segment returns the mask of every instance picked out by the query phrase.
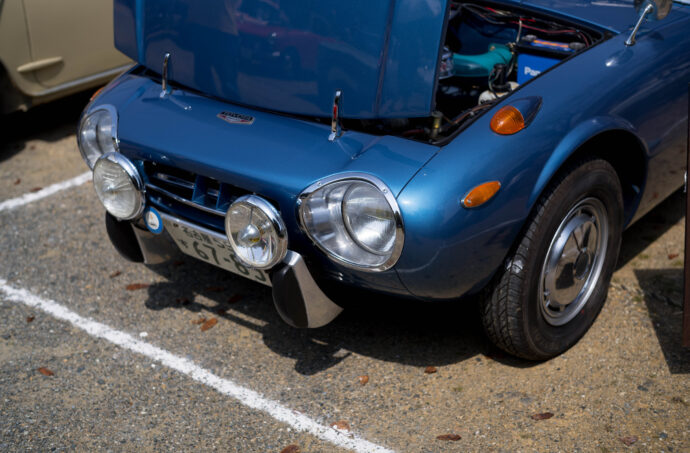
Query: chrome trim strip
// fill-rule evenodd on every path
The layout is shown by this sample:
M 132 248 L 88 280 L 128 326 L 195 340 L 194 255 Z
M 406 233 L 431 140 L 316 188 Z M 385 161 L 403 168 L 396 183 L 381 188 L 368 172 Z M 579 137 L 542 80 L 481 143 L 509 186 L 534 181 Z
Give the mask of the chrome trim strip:
M 48 89 L 31 96 L 36 98 L 46 96 L 81 85 L 90 83 L 102 79 L 112 78 L 126 71 L 131 68 L 134 64 L 128 64 L 96 74 L 72 81 L 71 81 Z
M 63 59 L 60 55 L 55 57 L 47 58 L 36 61 L 34 61 L 21 65 L 15 69 L 20 73 L 24 73 L 36 71 L 63 62 Z
M 189 189 L 195 189 L 195 183 L 170 175 L 161 172 L 157 172 L 150 176 L 150 178 L 158 179 L 177 186 Z
M 145 186 L 150 189 L 161 193 L 166 196 L 170 197 L 176 201 L 184 204 L 201 210 L 205 212 L 219 216 L 225 218 L 226 212 L 213 209 L 192 201 L 179 196 L 149 182 Z
M 324 178 L 314 183 L 301 192 L 297 199 L 297 210 L 298 224 L 300 228 L 312 241 L 316 245 L 333 260 L 342 265 L 349 268 L 363 271 L 378 272 L 387 270 L 394 266 L 398 260 L 402 252 L 405 238 L 404 225 L 402 214 L 396 199 L 386 184 L 377 177 L 370 174 L 359 172 L 349 172 L 334 175 Z M 375 267 L 365 267 L 344 259 L 326 249 L 315 239 L 304 225 L 303 216 L 303 200 L 307 198 L 315 192 L 333 183 L 344 181 L 361 181 L 366 182 L 375 186 L 382 192 L 393 212 L 396 224 L 396 237 L 393 249 L 390 257 L 386 262 L 379 266 Z M 352 238 L 355 243 L 359 246 L 359 244 Z M 370 253 L 367 249 L 363 249 Z

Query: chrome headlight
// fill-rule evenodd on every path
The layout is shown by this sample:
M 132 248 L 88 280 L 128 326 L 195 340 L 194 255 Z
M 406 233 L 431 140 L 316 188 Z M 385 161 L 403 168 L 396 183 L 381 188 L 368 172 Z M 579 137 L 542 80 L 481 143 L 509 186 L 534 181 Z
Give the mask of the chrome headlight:
M 325 179 L 307 188 L 299 197 L 299 216 L 303 228 L 313 241 L 331 258 L 349 267 L 365 270 L 380 271 L 388 269 L 396 263 L 401 253 L 404 241 L 404 231 L 401 213 L 394 196 L 383 182 L 373 176 L 362 174 L 348 174 Z
M 272 267 L 283 260 L 287 252 L 287 232 L 282 219 L 276 209 L 264 199 L 255 195 L 246 195 L 239 198 L 231 204 L 226 214 L 225 221 L 226 234 L 237 257 L 249 266 L 260 269 L 267 269 Z
M 109 105 L 102 105 L 83 117 L 80 123 L 79 130 L 77 136 L 78 145 L 83 158 L 91 170 L 93 169 L 96 162 L 101 156 L 107 153 L 118 151 L 118 142 L 117 133 L 118 119 L 117 112 L 113 106 Z
M 98 197 L 106 210 L 116 218 L 127 220 L 135 218 L 143 212 L 145 201 L 143 183 L 139 174 L 132 162 L 119 153 L 110 152 L 104 155 L 96 161 L 93 171 L 93 184 Z

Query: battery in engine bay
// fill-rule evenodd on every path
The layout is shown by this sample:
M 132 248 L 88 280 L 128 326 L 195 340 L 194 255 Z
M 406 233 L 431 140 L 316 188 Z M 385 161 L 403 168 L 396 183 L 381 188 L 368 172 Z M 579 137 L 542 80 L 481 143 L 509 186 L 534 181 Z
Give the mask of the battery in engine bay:
M 578 42 L 566 43 L 541 39 L 534 35 L 526 35 L 517 44 L 518 55 L 517 64 L 518 68 L 517 79 L 518 84 L 522 84 L 558 63 L 560 61 L 585 46 Z

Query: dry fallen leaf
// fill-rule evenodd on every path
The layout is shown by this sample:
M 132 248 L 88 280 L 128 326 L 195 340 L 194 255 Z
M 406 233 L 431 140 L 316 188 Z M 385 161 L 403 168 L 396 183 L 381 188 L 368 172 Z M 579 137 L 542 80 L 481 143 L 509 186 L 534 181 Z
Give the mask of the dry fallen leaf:
M 116 271 L 109 275 L 109 278 L 114 278 L 120 275 L 121 275 L 122 272 L 119 270 Z
M 462 438 L 460 435 L 456 434 L 448 433 L 450 434 L 445 434 L 437 436 L 436 439 L 440 440 L 449 441 L 457 441 L 461 439 Z
M 225 291 L 225 288 L 220 286 L 209 286 L 205 288 L 206 291 L 211 292 L 221 292 Z
M 358 377 L 358 380 L 361 385 L 365 385 L 368 383 L 369 379 L 368 375 L 362 375 Z
M 46 376 L 53 376 L 54 374 L 52 371 L 44 367 L 41 367 L 37 369 L 40 373 Z
M 432 374 L 437 372 L 437 368 L 433 366 L 427 366 L 424 371 L 424 373 L 428 374 Z
M 205 317 L 201 317 L 191 321 L 191 323 L 196 325 L 204 323 L 207 319 Z
M 42 187 L 35 187 L 31 189 L 30 188 L 30 192 L 34 193 L 39 191 L 42 190 Z
M 668 255 L 668 259 L 671 260 L 672 260 L 678 257 L 680 255 L 677 253 L 669 253 Z
M 630 446 L 637 442 L 638 439 L 637 436 L 626 436 L 624 437 L 620 437 L 619 440 L 625 445 L 629 447 Z
M 210 329 L 218 323 L 217 318 L 214 317 L 207 320 L 201 325 L 201 331 L 206 331 Z
M 131 291 L 143 289 L 147 288 L 151 285 L 150 284 L 142 283 L 134 283 L 126 286 L 126 290 Z
M 294 445 L 289 445 L 282 449 L 280 453 L 300 453 L 301 451 L 300 447 L 296 445 L 292 444 Z
M 553 413 L 549 412 L 546 412 L 542 413 L 538 413 L 531 415 L 531 418 L 534 420 L 544 420 L 552 418 L 554 415 Z
M 21 178 L 17 178 L 14 182 L 14 185 L 17 185 L 21 183 Z
M 344 431 L 350 431 L 350 427 L 347 421 L 341 420 L 331 423 L 331 427 L 337 430 Z
M 229 298 L 227 302 L 229 304 L 235 303 L 241 300 L 242 298 L 242 296 L 237 294 L 235 294 Z
M 29 316 L 26 319 L 26 321 L 27 323 L 31 323 L 33 320 L 34 322 L 35 316 Z

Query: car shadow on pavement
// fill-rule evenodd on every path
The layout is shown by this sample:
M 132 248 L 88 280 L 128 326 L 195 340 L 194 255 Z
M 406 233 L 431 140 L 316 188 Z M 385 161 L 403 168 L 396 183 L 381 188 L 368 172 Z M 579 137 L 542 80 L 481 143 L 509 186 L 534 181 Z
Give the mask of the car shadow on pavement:
M 531 367 L 539 363 L 514 358 L 493 346 L 482 330 L 476 301 L 468 300 L 443 303 L 415 301 L 388 297 L 372 293 L 353 297 L 346 310 L 329 325 L 316 329 L 295 329 L 284 323 L 273 306 L 270 289 L 188 257 L 182 257 L 180 261 L 148 267 L 166 279 L 149 287 L 146 307 L 153 310 L 178 309 L 199 313 L 205 317 L 216 316 L 261 333 L 265 345 L 275 353 L 295 360 L 295 371 L 305 375 L 313 375 L 329 369 L 353 353 L 385 361 L 420 367 L 449 365 L 473 358 L 480 360 L 494 360 L 507 365 L 520 368 Z M 630 228 L 624 235 L 618 268 L 625 265 L 682 218 L 683 195 L 679 192 L 672 196 Z M 666 303 L 645 296 L 661 344 L 672 372 L 686 373 L 690 365 L 679 347 L 679 336 L 675 330 L 680 321 L 680 315 L 673 315 L 671 326 L 659 321 L 669 316 Z M 640 272 L 639 279 L 644 291 L 659 274 Z
M 671 374 L 690 374 L 690 349 L 686 349 L 681 346 L 681 337 L 683 305 L 683 268 L 670 268 L 668 269 L 635 269 L 634 271 L 643 294 L 644 301 L 647 307 L 651 321 Z
M 375 294 L 371 294 L 350 303 L 340 316 L 326 326 L 316 329 L 296 329 L 283 322 L 272 305 L 271 290 L 190 258 L 183 258 L 183 264 L 148 266 L 152 270 L 169 280 L 150 286 L 146 307 L 153 310 L 181 309 L 199 313 L 203 316 L 223 318 L 262 334 L 265 345 L 275 353 L 295 360 L 295 370 L 302 375 L 314 375 L 329 369 L 353 353 L 385 361 L 420 367 L 449 365 L 473 358 L 477 360 L 494 360 L 516 367 L 529 367 L 538 363 L 513 358 L 495 348 L 484 335 L 476 305 L 472 300 L 444 303 L 429 303 L 391 298 Z
M 690 351 L 681 347 L 682 304 L 683 298 L 683 267 L 657 269 L 633 269 L 642 293 L 636 297 L 642 297 L 647 307 L 654 330 L 670 371 L 675 374 L 690 374 Z M 684 218 L 685 200 L 684 193 L 680 189 L 668 198 L 624 232 L 620 255 L 617 267 L 622 268 L 639 255 L 652 243 Z M 676 261 L 683 260 L 683 243 L 677 245 L 678 249 L 669 251 L 677 255 Z
M 76 132 L 78 120 L 83 109 L 88 102 L 94 90 L 77 94 L 32 108 L 26 112 L 19 111 L 0 116 L 0 163 L 8 159 L 25 149 L 27 141 L 36 139 L 51 142 L 58 141 Z

